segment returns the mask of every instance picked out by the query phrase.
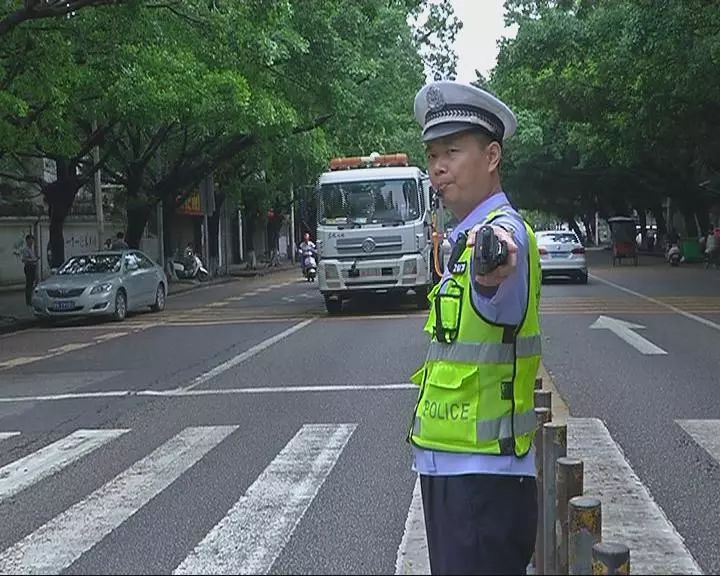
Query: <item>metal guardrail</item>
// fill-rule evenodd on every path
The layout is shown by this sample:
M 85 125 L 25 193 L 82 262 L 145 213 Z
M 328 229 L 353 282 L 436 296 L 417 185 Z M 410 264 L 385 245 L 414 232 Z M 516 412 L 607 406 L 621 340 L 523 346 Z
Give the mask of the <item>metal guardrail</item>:
M 552 391 L 542 389 L 542 378 L 537 378 L 535 386 L 535 410 L 538 426 L 535 437 L 538 499 L 538 521 L 535 552 L 532 563 L 536 575 L 549 575 L 630 574 L 630 550 L 625 544 L 616 542 L 603 542 L 602 537 L 602 505 L 600 499 L 585 493 L 583 460 L 567 457 L 567 425 L 552 420 Z

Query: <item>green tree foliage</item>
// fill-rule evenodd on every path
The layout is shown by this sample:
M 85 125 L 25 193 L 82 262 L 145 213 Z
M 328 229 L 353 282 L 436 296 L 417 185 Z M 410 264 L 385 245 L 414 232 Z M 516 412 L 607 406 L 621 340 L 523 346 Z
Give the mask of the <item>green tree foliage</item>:
M 717 179 L 720 117 L 717 99 L 720 77 L 717 72 L 720 55 L 719 3 L 690 0 L 619 0 L 615 3 L 584 0 L 508 0 L 505 5 L 508 23 L 518 24 L 517 37 L 503 42 L 489 85 L 515 109 L 521 119 L 518 137 L 508 145 L 507 178 L 524 206 L 550 211 L 567 220 L 577 218 L 589 221 L 596 210 L 605 215 L 651 210 L 664 229 L 662 203 L 667 196 L 685 214 L 689 232 L 694 233 L 695 213 L 702 223 L 713 200 L 704 182 Z
M 0 3 L 0 22 L 14 22 L 0 33 L 0 171 L 4 177 L 33 181 L 40 187 L 54 216 L 56 234 L 51 235 L 61 252 L 63 222 L 79 189 L 88 183 L 97 169 L 123 190 L 119 197 L 127 212 L 129 243 L 137 246 L 149 214 L 161 200 L 170 214 L 211 173 L 215 173 L 219 200 L 238 199 L 260 215 L 271 205 L 287 206 L 289 185 L 308 186 L 332 156 L 407 151 L 415 162 L 422 162 L 422 151 L 412 113 L 412 98 L 427 76 L 453 77 L 456 59 L 449 47 L 460 27 L 447 0 L 370 0 L 353 4 L 336 0 L 244 0 L 125 1 L 9 2 Z M 23 166 L 34 157 L 57 160 L 58 181 L 43 184 Z M 93 162 L 89 153 L 95 145 L 100 149 L 100 162 Z

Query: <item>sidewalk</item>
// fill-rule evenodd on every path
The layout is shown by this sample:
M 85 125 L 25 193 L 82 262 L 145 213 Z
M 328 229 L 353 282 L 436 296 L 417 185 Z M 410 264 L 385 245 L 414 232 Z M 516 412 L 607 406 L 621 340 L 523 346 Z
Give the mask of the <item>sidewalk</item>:
M 37 321 L 29 308 L 25 305 L 24 294 L 24 284 L 16 285 L 0 286 L 0 334 L 26 329 L 35 325 Z M 286 260 L 281 262 L 279 266 L 268 268 L 266 263 L 258 263 L 258 267 L 254 270 L 248 270 L 244 264 L 230 265 L 228 271 L 228 275 L 218 276 L 205 282 L 186 280 L 175 280 L 169 279 L 168 297 L 186 292 L 205 286 L 221 284 L 239 280 L 245 278 L 253 278 L 262 277 L 294 269 L 299 266 Z

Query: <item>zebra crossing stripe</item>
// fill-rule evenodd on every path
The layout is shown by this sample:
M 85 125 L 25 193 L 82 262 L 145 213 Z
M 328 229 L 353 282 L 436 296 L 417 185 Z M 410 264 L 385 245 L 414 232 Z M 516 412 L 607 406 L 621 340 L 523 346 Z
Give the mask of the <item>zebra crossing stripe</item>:
M 402 539 L 396 555 L 395 575 L 414 574 L 430 574 L 429 561 L 425 527 L 420 482 L 419 476 L 415 484 Z
M 223 518 L 206 536 L 175 570 L 173 574 L 266 574 L 270 569 L 331 471 L 355 429 L 356 424 L 312 424 L 303 426 Z
M 676 420 L 677 424 L 715 460 L 720 463 L 720 420 Z
M 602 421 L 595 418 L 568 418 L 567 439 L 567 455 L 584 460 L 584 493 L 598 497 L 602 503 L 603 540 L 625 543 L 631 550 L 633 574 L 702 574 L 701 569 L 686 547 L 684 541 L 632 469 Z M 644 527 L 639 529 L 640 521 Z
M 54 518 L 0 554 L 0 573 L 15 574 L 53 574 L 60 573 L 157 495 L 235 430 L 237 426 L 187 427 L 148 455 L 92 493 L 87 497 Z
M 56 473 L 106 443 L 126 433 L 127 429 L 91 430 L 80 429 L 63 438 L 9 464 L 0 469 L 0 502 L 14 495 L 28 487 Z M 16 436 L 17 433 L 2 433 Z

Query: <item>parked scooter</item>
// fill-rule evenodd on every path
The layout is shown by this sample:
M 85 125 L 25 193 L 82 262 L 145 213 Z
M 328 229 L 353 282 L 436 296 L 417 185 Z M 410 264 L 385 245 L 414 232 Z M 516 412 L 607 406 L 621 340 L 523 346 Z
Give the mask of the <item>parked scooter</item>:
M 677 267 L 682 260 L 682 255 L 678 245 L 675 243 L 670 244 L 666 252 L 666 261 L 673 267 Z
M 190 248 L 186 248 L 182 256 L 178 258 L 173 259 L 172 265 L 175 276 L 179 279 L 187 279 L 205 281 L 209 279 L 209 272 L 204 266 L 198 255 L 193 252 Z

